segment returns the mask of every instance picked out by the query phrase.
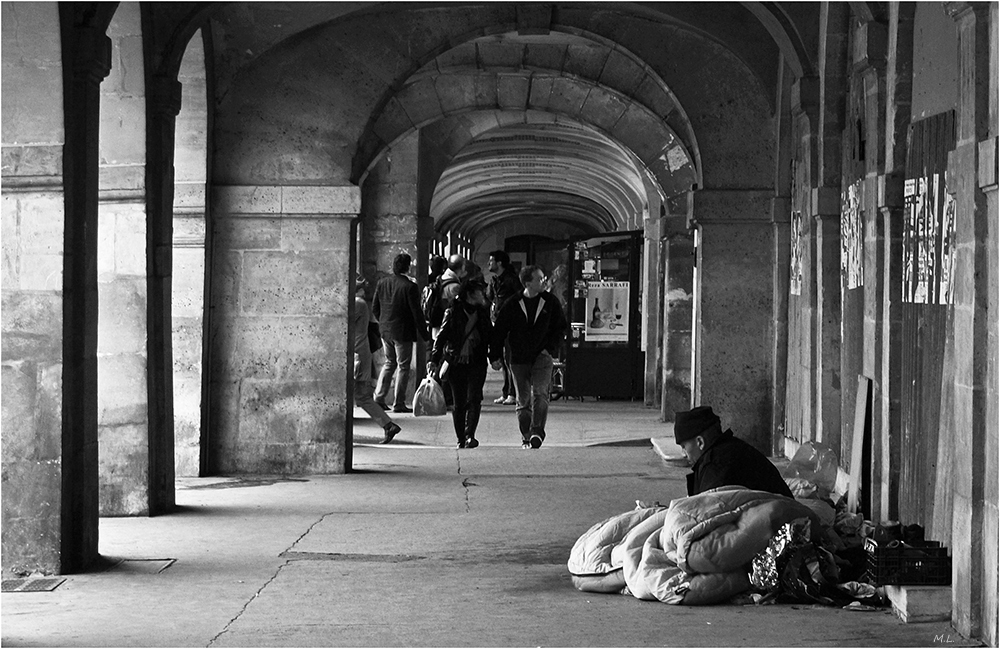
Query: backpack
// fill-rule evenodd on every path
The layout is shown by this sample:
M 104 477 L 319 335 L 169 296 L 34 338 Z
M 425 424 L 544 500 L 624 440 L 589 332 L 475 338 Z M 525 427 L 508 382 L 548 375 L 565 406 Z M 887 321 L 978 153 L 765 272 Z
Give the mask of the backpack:
M 425 286 L 422 292 L 420 305 L 424 316 L 430 327 L 439 327 L 443 320 L 444 313 L 449 305 L 443 299 L 443 290 L 447 285 L 459 283 L 453 278 L 449 278 L 443 281 L 440 277 L 432 283 Z

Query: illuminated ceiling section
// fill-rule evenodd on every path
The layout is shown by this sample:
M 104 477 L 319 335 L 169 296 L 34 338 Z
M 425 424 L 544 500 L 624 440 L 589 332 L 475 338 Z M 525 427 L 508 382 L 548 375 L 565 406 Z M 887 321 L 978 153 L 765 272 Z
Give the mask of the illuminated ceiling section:
M 476 138 L 455 157 L 440 178 L 429 210 L 438 231 L 455 230 L 471 236 L 501 220 L 528 218 L 556 219 L 595 232 L 615 231 L 641 220 L 648 201 L 645 185 L 632 156 L 605 136 L 585 127 L 561 123 L 514 125 L 491 130 Z

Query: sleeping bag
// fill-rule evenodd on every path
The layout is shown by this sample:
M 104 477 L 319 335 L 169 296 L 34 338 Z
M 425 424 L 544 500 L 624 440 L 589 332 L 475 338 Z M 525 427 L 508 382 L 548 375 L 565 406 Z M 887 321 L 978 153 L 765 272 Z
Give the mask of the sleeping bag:
M 773 536 L 786 523 L 802 517 L 816 518 L 811 510 L 793 499 L 771 493 L 734 486 L 724 486 L 697 495 L 673 500 L 667 508 L 658 507 L 638 509 L 616 515 L 591 527 L 574 545 L 567 565 L 577 589 L 598 592 L 627 592 L 638 598 L 673 604 L 699 605 L 723 602 L 750 588 L 749 568 L 754 556 L 764 550 Z

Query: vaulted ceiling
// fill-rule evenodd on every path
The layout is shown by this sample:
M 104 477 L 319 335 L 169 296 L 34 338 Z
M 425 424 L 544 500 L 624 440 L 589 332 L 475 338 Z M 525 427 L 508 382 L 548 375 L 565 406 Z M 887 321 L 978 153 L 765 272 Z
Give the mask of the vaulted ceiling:
M 336 107 L 328 116 L 308 121 L 305 132 L 315 132 L 316 142 L 305 142 L 288 158 L 313 169 L 312 161 L 332 160 L 334 170 L 342 155 L 350 157 L 350 182 L 359 183 L 394 142 L 435 124 L 447 124 L 458 115 L 504 114 L 468 132 L 437 174 L 429 211 L 440 229 L 455 229 L 471 235 L 499 222 L 528 220 L 540 214 L 585 230 L 610 230 L 634 227 L 653 204 L 666 203 L 668 211 L 683 212 L 689 189 L 707 183 L 721 165 L 745 170 L 750 186 L 771 175 L 771 171 L 735 158 L 719 143 L 733 112 L 712 84 L 725 84 L 718 74 L 739 65 L 753 81 L 729 93 L 739 102 L 763 104 L 765 115 L 774 111 L 783 62 L 794 76 L 814 75 L 819 3 L 731 2 L 444 3 L 434 2 L 235 2 L 231 3 L 170 3 L 153 9 L 178 27 L 159 39 L 167 48 L 206 15 L 211 18 L 216 103 L 240 118 L 254 105 L 252 95 L 233 103 L 233 96 L 254 87 L 253 77 L 263 70 L 282 79 L 295 74 L 314 81 L 315 95 L 332 97 Z M 741 150 L 754 151 L 755 138 L 768 139 L 759 126 L 745 131 Z M 335 140 L 325 137 L 323 118 L 336 126 Z M 159 59 L 169 66 L 169 50 Z

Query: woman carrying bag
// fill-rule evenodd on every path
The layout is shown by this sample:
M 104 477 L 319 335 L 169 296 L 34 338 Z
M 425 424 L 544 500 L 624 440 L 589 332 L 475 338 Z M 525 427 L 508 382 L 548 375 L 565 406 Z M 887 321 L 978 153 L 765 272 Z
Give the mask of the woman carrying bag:
M 458 448 L 475 448 L 480 444 L 475 436 L 480 417 L 484 386 L 488 367 L 487 355 L 492 326 L 485 298 L 485 285 L 481 280 L 462 283 L 454 303 L 445 312 L 439 335 L 435 340 L 427 368 L 428 374 L 437 374 L 451 393 L 453 400 L 453 422 L 458 441 Z

